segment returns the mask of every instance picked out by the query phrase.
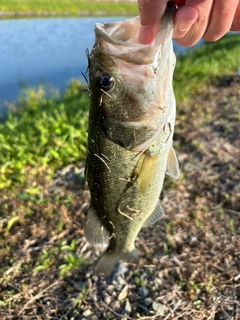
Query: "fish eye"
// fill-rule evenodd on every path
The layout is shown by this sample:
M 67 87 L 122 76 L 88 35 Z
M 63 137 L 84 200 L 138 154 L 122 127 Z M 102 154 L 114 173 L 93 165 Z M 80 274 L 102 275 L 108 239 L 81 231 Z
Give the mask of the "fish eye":
M 97 82 L 98 87 L 103 90 L 106 91 L 108 91 L 113 88 L 114 84 L 114 82 L 115 82 L 113 77 L 107 73 L 103 73 L 102 75 L 98 77 Z

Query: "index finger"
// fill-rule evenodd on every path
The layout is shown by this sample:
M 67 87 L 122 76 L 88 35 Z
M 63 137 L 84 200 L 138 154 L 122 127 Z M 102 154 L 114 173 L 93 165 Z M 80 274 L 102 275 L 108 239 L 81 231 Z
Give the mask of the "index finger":
M 140 15 L 141 25 L 145 26 L 149 26 L 154 24 L 154 23 L 162 17 L 166 9 L 168 0 L 138 0 L 138 4 L 139 10 Z
M 138 0 L 138 4 L 140 16 L 141 26 L 139 36 L 139 42 L 142 43 L 146 44 L 151 42 L 155 36 L 161 22 L 161 19 L 166 9 L 168 0 Z

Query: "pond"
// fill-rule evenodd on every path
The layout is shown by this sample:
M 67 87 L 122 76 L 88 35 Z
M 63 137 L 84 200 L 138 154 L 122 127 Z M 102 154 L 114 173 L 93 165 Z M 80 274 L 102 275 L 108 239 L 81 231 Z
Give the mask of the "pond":
M 0 20 L 0 27 L 0 113 L 4 112 L 4 105 L 9 102 L 17 98 L 21 89 L 27 86 L 34 86 L 43 83 L 51 84 L 62 92 L 66 87 L 71 78 L 78 78 L 83 81 L 81 72 L 85 71 L 87 63 L 85 51 L 86 47 L 90 49 L 94 42 L 94 34 L 93 27 L 96 22 L 106 22 L 120 20 L 124 17 L 92 17 L 90 18 L 41 18 Z M 175 45 L 175 50 L 180 51 L 184 49 Z

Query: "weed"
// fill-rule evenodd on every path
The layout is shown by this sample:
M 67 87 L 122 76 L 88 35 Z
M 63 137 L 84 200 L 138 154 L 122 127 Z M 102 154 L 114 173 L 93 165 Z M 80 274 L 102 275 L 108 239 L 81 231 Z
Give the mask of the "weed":
M 206 289 L 208 293 L 210 293 L 213 287 L 213 276 L 211 273 L 210 275 L 207 287 Z
M 147 281 L 138 277 L 135 277 L 134 279 L 134 283 L 136 287 L 145 287 L 147 285 Z
M 59 276 L 61 277 L 65 275 L 66 273 L 70 271 L 76 267 L 80 266 L 89 265 L 92 263 L 86 260 L 85 261 L 85 256 L 76 257 L 73 253 L 70 252 L 70 253 L 63 255 L 63 258 L 66 263 L 61 265 L 59 268 L 61 271 L 59 272 Z
M 74 308 L 78 310 L 80 310 L 84 299 L 88 296 L 89 292 L 90 291 L 86 289 L 85 286 L 83 286 L 80 293 L 78 295 L 75 299 L 73 303 Z
M 233 234 L 232 235 L 236 236 L 237 234 L 235 227 L 234 223 L 235 225 L 235 223 L 234 219 L 231 219 L 228 224 L 229 231 Z
M 200 220 L 196 218 L 195 218 L 194 222 L 195 221 L 196 228 L 199 230 L 203 229 L 202 228 L 202 224 Z
M 44 249 L 42 254 L 36 263 L 36 267 L 33 270 L 34 273 L 45 270 L 52 266 L 54 264 L 55 260 L 55 252 L 59 251 L 57 247 L 54 247 L 49 250 L 50 251 L 45 250 Z
M 202 301 L 199 299 L 195 300 L 192 302 L 193 307 L 198 310 L 200 310 L 202 305 Z
M 189 281 L 190 286 L 195 290 L 196 295 L 199 295 L 201 293 L 202 287 L 205 285 L 202 283 L 196 283 L 193 281 Z
M 185 279 L 181 278 L 180 277 L 179 284 L 180 288 L 184 290 L 185 290 L 186 286 L 186 282 Z
M 12 227 L 18 222 L 20 221 L 20 217 L 18 216 L 14 216 L 10 218 L 7 223 L 6 230 L 8 233 Z
M 60 250 L 66 250 L 71 252 L 75 252 L 77 250 L 76 239 L 74 239 L 72 240 L 70 245 L 67 245 L 67 243 L 64 239 L 64 241 L 62 241 L 61 245 Z

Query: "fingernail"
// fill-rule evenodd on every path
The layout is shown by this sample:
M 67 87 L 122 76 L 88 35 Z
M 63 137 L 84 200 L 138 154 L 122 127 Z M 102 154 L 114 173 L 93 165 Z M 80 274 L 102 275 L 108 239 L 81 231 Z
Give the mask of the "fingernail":
M 146 44 L 148 44 L 152 42 L 153 38 L 153 30 L 151 26 L 142 26 L 140 27 L 139 38 L 138 36 L 139 43 Z

